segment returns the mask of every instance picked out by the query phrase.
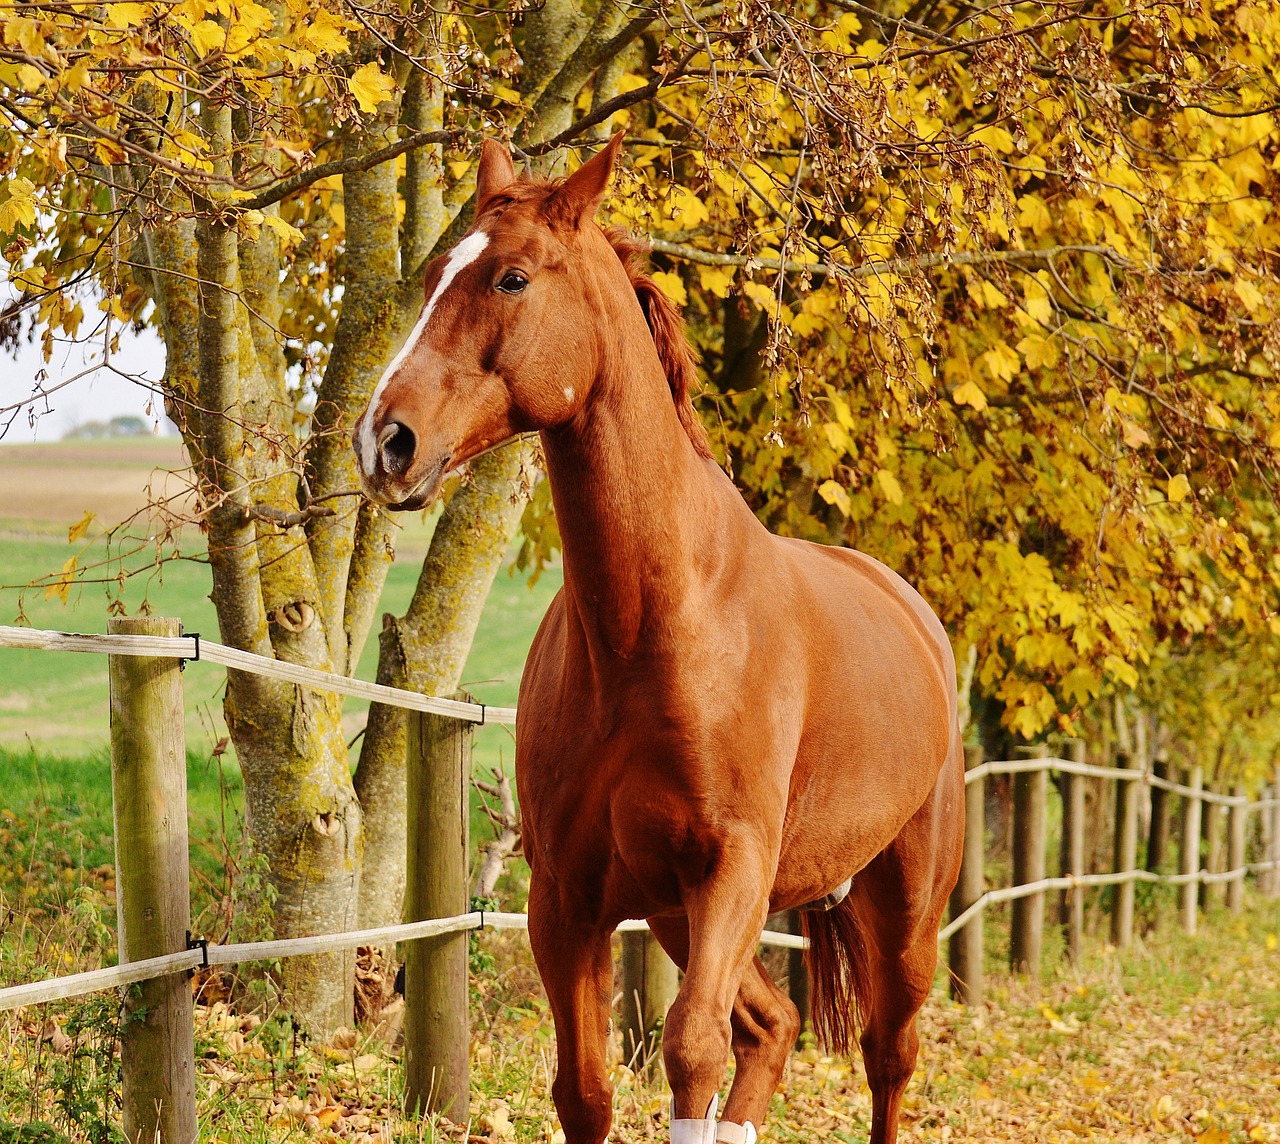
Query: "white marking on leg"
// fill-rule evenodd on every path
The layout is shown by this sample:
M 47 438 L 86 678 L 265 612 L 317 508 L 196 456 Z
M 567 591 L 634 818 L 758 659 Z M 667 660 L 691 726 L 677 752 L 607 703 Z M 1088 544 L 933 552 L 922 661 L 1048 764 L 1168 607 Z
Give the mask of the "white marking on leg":
M 700 1119 L 671 1119 L 669 1126 L 670 1130 L 670 1144 L 715 1144 L 716 1123 L 715 1119 L 719 1098 L 717 1093 L 712 1098 L 705 1117 Z M 674 1098 L 671 1109 L 674 1113 Z
M 387 367 L 373 392 L 361 426 L 361 459 L 370 477 L 376 470 L 376 438 L 373 430 L 374 412 L 388 384 L 424 334 L 428 323 L 440 298 L 459 272 L 476 260 L 489 243 L 488 235 L 481 231 L 476 231 L 464 238 L 450 251 L 443 271 L 435 289 L 424 307 L 418 320 L 399 352 Z

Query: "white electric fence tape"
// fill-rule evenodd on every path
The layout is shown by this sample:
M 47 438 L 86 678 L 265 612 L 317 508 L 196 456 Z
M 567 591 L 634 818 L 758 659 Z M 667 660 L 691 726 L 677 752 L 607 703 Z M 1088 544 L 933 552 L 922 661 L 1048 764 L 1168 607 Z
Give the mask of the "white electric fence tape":
M 210 945 L 199 941 L 194 948 L 146 960 L 0 989 L 0 1011 L 122 986 L 196 968 L 321 953 L 484 928 L 527 929 L 527 914 L 483 912 L 372 929 L 262 942 Z M 479 724 L 515 725 L 516 710 L 428 696 L 255 655 L 194 636 L 166 637 L 64 633 L 0 625 L 0 647 L 160 657 L 215 663 L 235 670 Z M 1249 864 L 1227 872 L 1162 875 L 1143 870 L 1041 879 L 1037 882 L 988 891 L 939 932 L 938 942 L 946 940 L 988 906 L 1057 889 L 1112 885 L 1135 881 L 1175 885 L 1191 882 L 1220 883 L 1241 879 L 1248 873 L 1280 868 L 1280 860 Z M 1136 770 L 1093 766 L 1055 758 L 1033 758 L 1024 760 L 986 762 L 966 772 L 966 785 L 990 775 L 1025 773 L 1044 770 L 1122 781 L 1138 781 L 1184 796 L 1228 806 L 1246 806 L 1250 812 L 1274 807 L 1280 799 L 1250 800 L 1200 791 Z M 808 945 L 802 936 L 765 930 L 759 939 L 762 946 L 796 949 Z M 649 929 L 645 921 L 626 921 L 617 927 L 618 933 Z

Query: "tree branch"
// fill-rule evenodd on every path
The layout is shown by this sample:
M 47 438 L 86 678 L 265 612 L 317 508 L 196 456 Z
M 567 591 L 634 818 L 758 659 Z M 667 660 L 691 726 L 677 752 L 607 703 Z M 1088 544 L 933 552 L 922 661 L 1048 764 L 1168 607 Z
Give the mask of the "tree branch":
M 509 858 L 519 851 L 521 840 L 520 819 L 508 775 L 495 768 L 493 772 L 495 782 L 491 783 L 472 778 L 472 784 L 482 794 L 499 800 L 499 809 L 495 810 L 486 800 L 483 805 L 485 812 L 499 832 L 498 836 L 484 847 L 485 856 L 474 887 L 473 896 L 479 898 L 490 898 Z
M 806 274 L 818 277 L 838 277 L 859 278 L 944 266 L 1049 262 L 1058 257 L 1071 254 L 1093 254 L 1104 258 L 1122 268 L 1131 268 L 1135 265 L 1107 245 L 1068 244 L 1033 250 L 1003 250 L 926 254 L 863 263 L 855 265 L 830 261 L 809 263 L 748 255 L 721 253 L 660 239 L 650 239 L 651 249 L 674 258 L 709 266 L 742 266 L 750 272 L 757 269 Z
M 531 157 L 538 157 L 565 145 L 592 127 L 605 121 L 615 113 L 651 98 L 664 86 L 683 75 L 688 65 L 702 49 L 690 49 L 668 72 L 658 74 L 644 86 L 621 94 L 603 103 L 548 140 L 522 148 L 524 154 Z
M 321 179 L 336 175 L 367 171 L 376 166 L 417 148 L 432 144 L 451 144 L 461 137 L 461 132 L 445 130 L 416 131 L 394 143 L 365 154 L 335 160 L 286 176 L 254 197 L 236 202 L 236 207 L 241 210 L 261 209 L 278 202 Z

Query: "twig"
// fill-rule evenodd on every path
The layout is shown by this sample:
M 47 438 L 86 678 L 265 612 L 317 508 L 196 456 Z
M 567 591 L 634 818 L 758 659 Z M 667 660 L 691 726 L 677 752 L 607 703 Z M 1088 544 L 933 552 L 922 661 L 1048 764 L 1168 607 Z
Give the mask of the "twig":
M 476 880 L 473 896 L 479 898 L 490 898 L 498 881 L 504 871 L 507 860 L 519 851 L 521 840 L 520 820 L 509 778 L 505 773 L 496 768 L 492 772 L 496 781 L 492 783 L 476 779 L 471 780 L 477 790 L 499 800 L 500 810 L 495 810 L 486 802 L 483 807 L 490 819 L 500 831 L 499 835 L 484 847 L 485 857 Z

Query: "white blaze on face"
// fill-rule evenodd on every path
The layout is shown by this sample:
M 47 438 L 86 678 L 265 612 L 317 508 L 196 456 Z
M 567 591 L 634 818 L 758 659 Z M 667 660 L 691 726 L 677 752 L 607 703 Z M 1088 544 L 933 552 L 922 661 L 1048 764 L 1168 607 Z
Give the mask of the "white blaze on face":
M 374 391 L 366 410 L 360 432 L 361 445 L 360 460 L 370 476 L 376 471 L 377 443 L 374 431 L 375 411 L 388 384 L 425 333 L 429 321 L 440 298 L 459 272 L 476 260 L 488 244 L 489 238 L 484 232 L 476 231 L 459 242 L 449 253 L 442 273 L 416 324 L 399 352 L 385 370 Z

